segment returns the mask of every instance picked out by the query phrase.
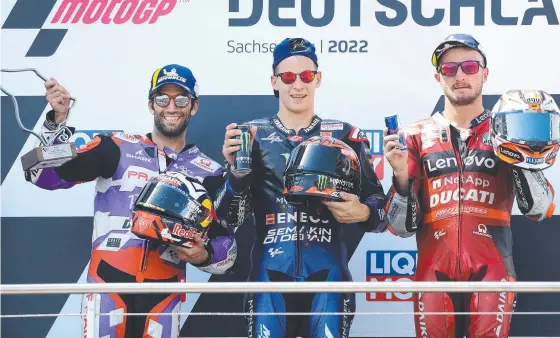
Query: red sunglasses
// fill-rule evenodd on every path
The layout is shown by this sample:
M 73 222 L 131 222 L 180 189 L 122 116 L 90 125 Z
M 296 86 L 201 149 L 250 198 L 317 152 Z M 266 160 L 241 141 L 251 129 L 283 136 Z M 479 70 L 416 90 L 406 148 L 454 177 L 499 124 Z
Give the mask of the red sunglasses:
M 452 62 L 441 64 L 438 68 L 438 72 L 445 76 L 455 76 L 460 66 L 464 73 L 470 75 L 478 73 L 482 66 L 479 61 L 469 60 L 470 61 L 456 62 Z
M 297 78 L 298 75 L 303 83 L 308 83 L 312 82 L 315 78 L 317 71 L 306 70 L 299 74 L 294 74 L 296 73 L 290 72 L 285 72 L 276 74 L 276 76 L 280 76 L 281 79 L 283 83 L 287 84 L 291 84 L 295 82 Z

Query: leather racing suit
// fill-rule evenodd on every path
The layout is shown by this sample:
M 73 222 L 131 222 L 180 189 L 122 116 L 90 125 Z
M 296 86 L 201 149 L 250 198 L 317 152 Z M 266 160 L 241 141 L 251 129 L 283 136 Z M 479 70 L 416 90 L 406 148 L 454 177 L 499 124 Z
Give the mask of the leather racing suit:
M 152 241 L 141 239 L 130 232 L 130 211 L 133 203 L 144 185 L 154 176 L 163 171 L 183 171 L 198 178 L 209 192 L 209 196 L 214 200 L 220 187 L 224 187 L 220 193 L 222 204 L 217 207 L 218 219 L 225 220 L 229 212 L 232 190 L 224 186 L 223 167 L 204 155 L 195 145 L 189 144 L 178 154 L 169 149 L 159 150 L 151 140 L 151 135 L 143 136 L 120 133 L 98 134 L 78 151 L 77 157 L 57 168 L 48 168 L 26 172 L 26 179 L 42 189 L 53 190 L 70 188 L 80 183 L 96 180 L 94 204 L 94 217 L 91 259 L 87 277 L 87 283 L 120 282 L 177 282 L 185 280 L 185 263 L 179 260 L 176 253 L 166 245 L 159 245 Z M 96 309 L 102 313 L 111 313 L 111 316 L 98 316 L 94 323 L 89 323 L 84 315 L 84 335 L 93 329 L 94 337 L 123 338 L 128 337 L 175 338 L 179 336 L 180 324 L 179 312 L 184 296 L 180 294 L 156 294 L 119 294 L 83 295 L 82 310 L 87 313 L 88 300 L 95 298 Z M 208 260 L 196 266 L 203 271 L 215 274 L 223 274 L 233 266 L 237 253 L 237 247 L 232 230 L 223 222 L 213 224 L 209 231 L 210 242 L 206 247 L 209 253 Z M 55 127 L 53 110 L 47 114 L 47 119 L 42 128 L 43 135 L 49 135 Z M 147 316 L 121 316 L 122 312 L 133 313 L 154 313 Z M 55 142 L 60 143 L 61 136 Z
M 415 281 L 514 281 L 516 277 L 512 255 L 512 234 L 510 223 L 513 202 L 516 196 L 520 211 L 537 222 L 552 215 L 554 191 L 541 171 L 530 171 L 516 168 L 498 159 L 494 154 L 489 135 L 489 129 L 491 112 L 486 110 L 471 122 L 471 128 L 460 132 L 439 112 L 406 128 L 408 155 L 409 185 L 408 197 L 400 196 L 392 186 L 386 208 L 390 231 L 402 237 L 416 236 L 418 251 L 418 260 Z M 463 332 L 469 337 L 508 337 L 511 315 L 503 314 L 514 310 L 515 293 L 414 293 L 414 312 L 475 312 L 466 318 L 450 315 L 415 315 L 416 337 L 463 337 Z M 477 315 L 476 312 L 499 312 L 499 315 Z
M 382 186 L 369 161 L 369 141 L 361 130 L 346 123 L 334 120 L 323 120 L 315 116 L 310 125 L 296 132 L 285 127 L 276 116 L 247 122 L 251 127 L 252 151 L 252 173 L 244 178 L 244 184 L 231 184 L 245 189 L 238 192 L 246 198 L 244 211 L 253 213 L 256 239 L 252 247 L 250 281 L 298 282 L 313 281 L 351 281 L 346 247 L 343 238 L 344 224 L 339 224 L 326 207 L 320 213 L 310 210 L 296 210 L 283 199 L 283 174 L 291 151 L 304 140 L 313 136 L 326 135 L 338 138 L 353 148 L 360 158 L 362 177 L 360 200 L 370 208 L 369 220 L 358 224 L 362 231 L 381 232 L 386 231 L 384 209 L 385 197 Z M 307 337 L 348 337 L 353 316 L 318 315 L 287 316 L 253 315 L 253 313 L 302 312 L 353 312 L 355 308 L 355 295 L 330 293 L 318 294 L 286 293 L 246 294 L 245 301 L 245 311 L 248 315 L 248 337 L 262 337 L 277 338 L 302 336 Z M 228 181 L 240 180 L 229 174 Z

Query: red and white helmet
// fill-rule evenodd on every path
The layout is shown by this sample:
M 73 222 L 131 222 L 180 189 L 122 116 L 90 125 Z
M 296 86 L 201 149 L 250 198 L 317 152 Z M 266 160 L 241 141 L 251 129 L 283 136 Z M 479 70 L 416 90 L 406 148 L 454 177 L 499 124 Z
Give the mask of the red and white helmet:
M 541 90 L 511 90 L 502 95 L 492 110 L 490 133 L 490 137 L 496 156 L 509 164 L 522 168 L 532 170 L 543 170 L 553 165 L 560 145 L 560 110 L 551 95 Z

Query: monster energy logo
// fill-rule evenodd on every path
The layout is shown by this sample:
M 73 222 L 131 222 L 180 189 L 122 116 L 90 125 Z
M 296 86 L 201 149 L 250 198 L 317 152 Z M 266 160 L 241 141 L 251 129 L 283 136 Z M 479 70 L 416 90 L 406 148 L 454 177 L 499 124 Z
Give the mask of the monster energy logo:
M 250 132 L 248 131 L 244 131 L 240 136 L 240 141 L 241 139 L 242 143 L 240 146 L 240 151 L 248 154 L 251 153 L 252 147 L 251 141 L 250 138 Z
M 239 139 L 241 140 L 240 149 L 235 156 L 235 170 L 239 173 L 245 173 L 250 172 L 251 162 L 252 162 L 251 155 L 252 148 L 251 137 L 248 126 L 244 125 L 240 127 L 242 133 L 240 134 Z
M 341 179 L 328 177 L 324 175 L 319 175 L 317 182 L 317 187 L 319 190 L 323 190 L 329 187 L 332 188 L 336 189 L 340 189 L 344 191 L 350 191 L 347 189 L 353 189 L 354 187 L 354 183 L 349 181 L 346 181 Z
M 323 175 L 319 175 L 317 183 L 317 187 L 319 190 L 323 190 L 327 188 L 328 179 L 327 176 Z

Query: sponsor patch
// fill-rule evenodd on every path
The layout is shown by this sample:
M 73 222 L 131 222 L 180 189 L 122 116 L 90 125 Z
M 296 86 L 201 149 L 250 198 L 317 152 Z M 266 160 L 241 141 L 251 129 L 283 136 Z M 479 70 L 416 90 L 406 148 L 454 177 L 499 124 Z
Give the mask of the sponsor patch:
M 492 144 L 489 132 L 488 132 L 484 133 L 484 134 L 482 138 L 482 142 L 483 144 L 488 146 L 492 146 Z
M 491 236 L 488 232 L 487 226 L 483 224 L 479 224 L 477 228 L 477 231 L 473 231 L 473 234 L 479 236 L 490 238 L 492 238 L 492 234 Z
M 335 123 L 333 124 L 322 124 L 321 127 L 321 131 L 328 131 L 339 130 L 343 130 L 344 126 L 343 123 Z
M 200 168 L 204 170 L 209 172 L 214 173 L 220 168 L 220 165 L 212 160 L 201 156 L 197 156 L 196 158 L 191 161 L 191 163 Z
M 168 261 L 175 264 L 179 264 L 180 262 L 180 260 L 177 253 L 170 247 L 168 247 L 160 256 L 160 258 L 166 261 Z
M 363 132 L 360 128 L 356 127 L 353 127 L 349 137 L 350 140 L 356 142 L 366 142 L 368 145 L 369 147 L 369 140 L 365 132 Z
M 126 141 L 130 143 L 139 143 L 140 141 L 140 140 L 137 136 L 130 134 L 122 132 L 117 132 L 119 133 L 115 133 L 114 136 L 115 137 L 124 141 Z
M 126 244 L 129 239 L 130 239 L 132 235 L 131 234 L 111 233 L 97 248 L 97 250 L 106 251 L 117 251 Z

